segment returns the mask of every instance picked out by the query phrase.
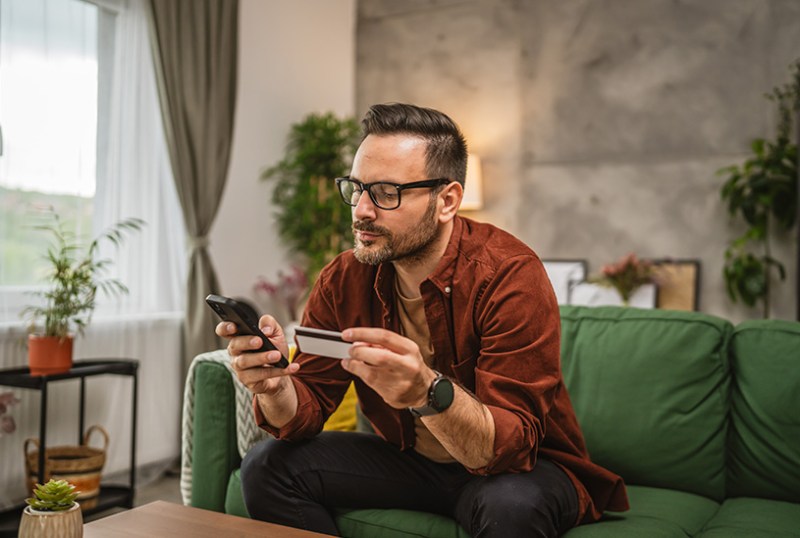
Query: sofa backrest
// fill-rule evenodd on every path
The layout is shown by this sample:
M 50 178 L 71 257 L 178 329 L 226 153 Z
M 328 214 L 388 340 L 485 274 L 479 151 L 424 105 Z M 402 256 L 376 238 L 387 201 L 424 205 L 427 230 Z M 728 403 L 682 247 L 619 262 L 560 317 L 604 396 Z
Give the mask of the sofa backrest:
M 730 347 L 733 378 L 731 397 L 731 426 L 729 446 L 728 481 L 728 496 L 762 497 L 800 503 L 800 323 L 776 320 L 746 321 L 735 328 Z
M 683 490 L 719 500 L 725 496 L 725 451 L 730 375 L 726 353 L 732 325 L 723 319 L 699 313 L 612 307 L 596 308 L 565 306 L 561 308 L 562 324 L 562 367 L 564 378 L 593 461 L 621 475 L 626 483 Z

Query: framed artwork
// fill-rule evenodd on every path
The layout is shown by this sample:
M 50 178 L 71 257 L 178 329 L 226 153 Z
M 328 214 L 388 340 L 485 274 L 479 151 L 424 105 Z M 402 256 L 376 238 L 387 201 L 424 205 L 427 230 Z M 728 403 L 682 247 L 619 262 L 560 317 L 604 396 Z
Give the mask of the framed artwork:
M 598 284 L 586 282 L 580 282 L 573 287 L 571 294 L 571 304 L 582 306 L 623 306 L 623 301 L 616 289 Z M 655 284 L 646 284 L 639 287 L 630 298 L 628 306 L 640 308 L 656 308 L 659 291 Z
M 543 264 L 554 289 L 557 298 L 558 304 L 563 305 L 571 304 L 572 289 L 587 278 L 587 264 L 586 260 L 580 259 L 542 259 Z
M 648 260 L 654 264 L 654 271 L 658 287 L 657 307 L 663 309 L 694 311 L 699 309 L 700 270 L 701 268 L 700 261 L 696 259 L 653 259 Z

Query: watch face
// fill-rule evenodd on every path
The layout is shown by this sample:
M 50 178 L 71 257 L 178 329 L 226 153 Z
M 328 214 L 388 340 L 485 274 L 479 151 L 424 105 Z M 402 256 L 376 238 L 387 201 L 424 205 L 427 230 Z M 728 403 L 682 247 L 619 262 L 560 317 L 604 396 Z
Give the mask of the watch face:
M 440 411 L 447 409 L 452 403 L 454 396 L 454 388 L 451 380 L 445 377 L 440 377 L 434 385 L 432 392 L 433 407 Z

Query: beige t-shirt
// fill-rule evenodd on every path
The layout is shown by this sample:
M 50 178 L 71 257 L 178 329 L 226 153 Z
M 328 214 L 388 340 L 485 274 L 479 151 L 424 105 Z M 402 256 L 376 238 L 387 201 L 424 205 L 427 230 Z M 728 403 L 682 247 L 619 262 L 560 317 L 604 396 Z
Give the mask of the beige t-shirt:
M 428 366 L 432 366 L 434 353 L 424 309 L 424 303 L 422 297 L 411 299 L 403 296 L 396 281 L 395 288 L 399 320 L 402 334 L 413 341 L 418 345 L 424 361 Z M 419 418 L 415 417 L 415 432 L 416 440 L 414 450 L 431 460 L 440 463 L 452 463 L 456 461 L 443 446 L 425 426 Z

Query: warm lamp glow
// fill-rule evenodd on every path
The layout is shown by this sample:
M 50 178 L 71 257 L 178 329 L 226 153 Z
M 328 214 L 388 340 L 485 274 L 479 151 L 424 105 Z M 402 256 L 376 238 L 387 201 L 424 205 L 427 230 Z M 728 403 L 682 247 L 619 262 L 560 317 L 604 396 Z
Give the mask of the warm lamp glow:
M 483 205 L 482 189 L 482 173 L 480 159 L 477 155 L 469 154 L 468 157 L 464 195 L 460 207 L 463 210 L 477 210 L 482 209 Z

